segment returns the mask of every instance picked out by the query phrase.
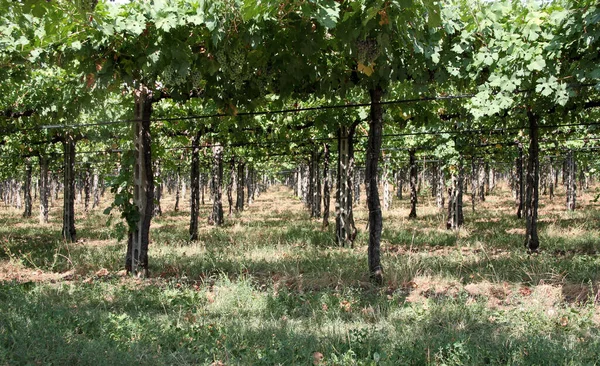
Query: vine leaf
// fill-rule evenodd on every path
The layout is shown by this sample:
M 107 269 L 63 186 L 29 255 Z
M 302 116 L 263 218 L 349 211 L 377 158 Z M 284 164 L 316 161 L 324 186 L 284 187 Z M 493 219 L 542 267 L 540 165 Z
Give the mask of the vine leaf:
M 374 63 L 368 65 L 364 65 L 364 64 L 359 62 L 358 65 L 358 71 L 367 75 L 367 76 L 371 76 L 373 74 L 374 70 Z
M 319 7 L 316 14 L 316 20 L 322 25 L 327 28 L 332 29 L 336 26 L 339 16 L 339 4 L 333 1 L 326 1 L 319 4 L 318 7 Z
M 531 71 L 539 71 L 543 70 L 546 65 L 546 63 L 544 59 L 541 55 L 538 55 L 528 66 L 527 68 Z

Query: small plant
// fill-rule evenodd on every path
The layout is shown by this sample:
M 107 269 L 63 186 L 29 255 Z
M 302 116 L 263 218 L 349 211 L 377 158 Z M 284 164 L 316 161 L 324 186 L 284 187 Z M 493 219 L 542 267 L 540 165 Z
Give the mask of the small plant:
M 445 366 L 460 366 L 470 364 L 470 357 L 465 346 L 464 342 L 456 342 L 439 348 L 435 355 L 435 361 L 436 365 Z

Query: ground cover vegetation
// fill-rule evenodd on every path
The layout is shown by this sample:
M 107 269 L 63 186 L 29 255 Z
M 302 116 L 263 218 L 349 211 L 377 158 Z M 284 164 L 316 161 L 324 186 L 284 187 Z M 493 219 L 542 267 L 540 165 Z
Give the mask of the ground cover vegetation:
M 49 226 L 40 228 L 36 219 L 23 220 L 14 209 L 2 211 L 2 311 L 2 360 L 9 364 L 40 363 L 115 364 L 146 362 L 152 364 L 312 364 L 358 364 L 594 364 L 598 358 L 600 311 L 597 304 L 598 264 L 597 205 L 589 193 L 582 197 L 585 209 L 570 214 L 563 209 L 561 194 L 541 208 L 540 236 L 547 249 L 530 257 L 521 249 L 522 223 L 510 209 L 498 210 L 498 205 L 512 207 L 507 189 L 497 188 L 476 211 L 466 210 L 463 230 L 448 232 L 433 199 L 426 197 L 419 218 L 409 221 L 410 199 L 397 200 L 385 216 L 390 225 L 382 234 L 383 264 L 389 269 L 385 284 L 377 287 L 363 270 L 369 237 L 363 229 L 368 217 L 365 203 L 355 206 L 356 224 L 361 228 L 353 250 L 336 246 L 333 227 L 323 232 L 319 220 L 311 220 L 301 201 L 287 188 L 275 187 L 260 196 L 244 213 L 235 214 L 218 230 L 201 221 L 199 239 L 191 244 L 186 236 L 187 218 L 172 211 L 174 195 L 166 196 L 163 216 L 152 223 L 154 260 L 150 264 L 151 279 L 143 280 L 127 276 L 122 269 L 123 246 L 104 225 L 100 208 L 79 219 L 83 242 L 65 243 L 60 236 L 60 217 L 51 214 Z M 207 203 L 200 208 L 206 216 L 213 207 Z
M 0 221 L 0 361 L 9 364 L 65 364 L 145 362 L 159 364 L 597 364 L 599 322 L 597 146 L 600 80 L 600 10 L 594 1 L 507 2 L 427 1 L 192 1 L 174 0 L 132 1 L 121 5 L 103 1 L 0 1 Z

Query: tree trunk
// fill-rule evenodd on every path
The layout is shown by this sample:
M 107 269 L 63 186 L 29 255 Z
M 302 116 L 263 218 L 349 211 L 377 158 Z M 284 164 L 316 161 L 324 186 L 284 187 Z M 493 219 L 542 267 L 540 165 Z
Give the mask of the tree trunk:
M 252 169 L 252 174 L 253 172 L 252 179 L 252 201 L 254 202 L 256 197 L 258 197 L 260 192 L 259 192 L 258 188 L 259 184 L 258 186 L 257 174 L 255 169 Z
M 10 186 L 8 181 L 4 181 L 0 186 L 1 191 L 2 195 L 2 199 L 4 203 L 5 207 L 8 207 L 10 202 Z
M 163 185 L 161 177 L 161 169 L 159 161 L 155 161 L 154 164 L 155 171 L 154 174 L 155 178 L 154 205 L 153 215 L 154 217 L 158 216 L 162 216 L 162 209 L 161 204 Z
M 83 171 L 84 177 L 83 185 L 84 191 L 84 212 L 88 212 L 89 211 L 89 207 L 91 195 L 91 166 L 88 164 L 86 164 L 85 169 L 84 173 Z
M 20 210 L 22 207 L 22 203 L 20 194 L 22 187 L 22 183 L 18 180 L 14 179 L 16 180 L 13 180 L 13 185 L 15 201 L 14 207 Z
M 471 199 L 472 209 L 473 213 L 475 210 L 475 204 L 477 192 L 477 184 L 478 180 L 477 178 L 477 174 L 478 168 L 477 170 L 474 158 L 471 158 Z
M 173 186 L 173 178 L 172 174 L 168 174 L 166 179 L 166 183 L 165 187 L 167 188 L 167 194 L 170 195 L 172 194 Z
M 298 166 L 296 169 L 296 194 L 298 198 L 302 199 L 302 183 L 303 179 L 302 174 L 302 166 Z
M 486 201 L 485 200 L 486 188 L 486 174 L 485 165 L 482 159 L 479 160 L 478 169 L 479 174 L 478 179 L 478 192 L 479 200 L 482 202 Z
M 444 207 L 444 198 L 446 183 L 443 168 L 442 170 L 442 165 L 438 163 L 437 167 L 438 171 L 438 179 L 439 179 L 437 192 L 436 203 L 436 204 L 439 209 L 443 209 Z
M 246 174 L 246 178 L 247 200 L 247 204 L 250 205 L 253 203 L 253 169 L 251 166 L 247 166 Z M 308 191 L 306 190 L 305 189 L 306 195 L 308 195 Z M 305 179 L 307 184 L 309 179 Z M 308 186 L 305 188 L 308 189 Z
M 75 203 L 80 206 L 83 202 L 83 193 L 82 195 L 83 187 L 83 182 L 82 171 L 78 172 L 77 176 L 75 180 L 75 193 L 76 191 L 75 198 Z
M 416 183 L 417 191 L 417 195 L 421 194 L 422 188 L 424 186 L 425 182 L 424 176 L 425 172 L 425 162 L 423 162 L 423 165 L 420 174 L 417 173 L 417 185 Z
M 526 223 L 526 234 L 525 245 L 530 252 L 537 252 L 539 245 L 539 240 L 537 231 L 537 227 L 539 187 L 539 151 L 538 128 L 538 117 L 535 113 L 528 111 L 530 145 L 529 146 L 527 176 L 527 187 L 525 207 Z
M 439 163 L 435 162 L 431 165 L 431 173 L 430 177 L 431 177 L 430 181 L 431 189 L 431 197 L 436 199 L 437 195 L 439 178 L 438 179 L 439 169 L 438 167 Z
M 24 199 L 25 203 L 25 207 L 23 217 L 27 218 L 31 217 L 32 213 L 32 203 L 31 190 L 32 172 L 32 168 L 30 158 L 26 158 L 25 166 Z
M 512 195 L 513 199 L 516 205 L 518 203 L 517 199 L 518 195 L 517 182 L 517 176 L 516 169 L 517 163 L 517 159 L 516 157 L 510 169 L 509 174 L 509 185 Z
M 576 207 L 576 165 L 573 151 L 569 150 L 567 153 L 565 166 L 566 166 L 565 182 L 566 192 L 566 206 L 568 211 L 574 211 Z
M 237 168 L 236 197 L 236 212 L 242 212 L 244 209 L 245 200 L 244 195 L 244 178 L 245 164 L 241 161 L 237 164 Z
M 555 184 L 554 180 L 555 174 L 554 169 L 553 160 L 554 159 L 550 158 L 549 163 L 548 176 L 547 181 L 548 179 L 549 200 L 553 200 L 554 196 Z
M 93 202 L 92 209 L 98 207 L 100 203 L 100 196 L 99 181 L 99 177 L 98 173 L 95 172 L 93 175 L 92 182 Z
M 411 208 L 408 218 L 417 218 L 416 207 L 418 198 L 417 197 L 417 183 L 418 177 L 416 161 L 415 153 L 416 153 L 415 149 L 410 149 L 409 152 L 410 177 L 410 192 L 411 194 L 410 198 Z
M 338 245 L 352 247 L 357 233 L 353 216 L 353 205 L 352 195 L 354 172 L 354 143 L 353 139 L 357 122 L 348 127 L 341 127 L 338 131 L 338 157 L 337 180 L 336 205 L 336 237 Z
M 174 210 L 175 212 L 179 211 L 180 193 L 181 176 L 180 172 L 180 168 L 178 166 L 175 182 L 176 185 L 175 190 L 175 201 Z
M 230 166 L 229 177 L 227 187 L 227 195 L 229 208 L 228 211 L 228 216 L 231 217 L 233 213 L 233 187 L 235 179 L 235 172 L 236 174 L 235 165 L 235 157 L 230 158 Z
M 8 184 L 6 181 L 1 184 L 0 183 L 0 188 L 2 200 L 6 208 L 8 205 L 9 200 L 8 199 L 9 194 L 8 191 L 9 191 L 7 185 Z
M 313 217 L 319 218 L 321 217 L 322 201 L 322 181 L 321 172 L 319 168 L 320 161 L 321 157 L 321 152 L 316 154 L 317 159 L 315 161 L 315 180 L 316 196 L 313 202 L 315 206 L 315 216 Z
M 359 203 L 360 205 L 360 199 L 361 193 L 360 186 L 362 179 L 362 174 L 360 170 L 361 169 L 354 169 L 354 167 L 353 166 L 354 174 L 353 182 L 354 190 L 354 203 L 358 205 Z
M 313 158 L 312 154 L 308 161 L 308 177 L 306 207 L 307 207 L 312 219 L 313 211 L 313 200 L 315 199 L 314 178 L 314 169 Z
M 100 197 L 104 197 L 106 188 L 105 182 L 103 177 L 101 175 L 99 178 L 100 193 Z
M 547 194 L 547 179 L 548 175 L 547 172 L 548 168 L 546 163 L 542 161 L 540 164 L 540 185 L 541 195 L 543 196 Z
M 321 203 L 320 182 L 319 159 L 319 155 L 318 149 L 314 148 L 311 154 L 310 165 L 310 173 L 309 171 L 310 179 L 309 188 L 310 204 L 309 208 L 311 218 L 319 218 L 321 215 Z
M 222 202 L 222 191 L 223 169 L 223 147 L 220 145 L 213 145 L 212 149 L 213 155 L 212 178 L 212 198 L 213 204 L 212 213 L 209 221 L 212 225 L 219 226 L 223 225 L 224 221 Z
M 323 165 L 323 175 L 324 179 L 323 194 L 323 228 L 327 228 L 329 226 L 330 204 L 330 184 L 331 186 L 330 177 L 329 167 L 330 153 L 330 147 L 328 143 L 324 144 Z
M 554 183 L 554 187 L 556 191 L 558 188 L 558 183 L 560 171 L 560 169 L 554 169 L 554 178 L 553 176 Z
M 302 177 L 303 175 L 302 188 L 302 200 L 304 203 L 306 207 L 310 207 L 310 202 L 312 198 L 312 196 L 310 190 L 310 164 L 308 165 L 303 166 L 303 172 Z
M 385 212 L 391 210 L 391 202 L 390 185 L 389 178 L 390 174 L 389 169 L 389 157 L 386 156 L 384 159 L 384 165 L 382 178 L 383 184 L 383 204 Z
M 199 155 L 200 147 L 199 147 L 202 134 L 199 130 L 191 140 L 192 150 L 191 156 L 192 155 L 190 171 L 191 192 L 190 205 L 190 219 L 189 234 L 190 241 L 196 241 L 198 237 L 199 205 L 200 205 L 200 166 Z
M 201 172 L 199 173 L 200 191 L 200 201 L 202 205 L 205 205 L 205 194 L 207 182 L 208 178 L 205 173 Z M 185 192 L 185 182 L 183 185 L 183 192 Z
M 76 235 L 74 211 L 75 195 L 75 174 L 74 170 L 75 166 L 75 160 L 76 144 L 72 135 L 66 134 L 63 141 L 64 155 L 64 201 L 63 218 L 62 237 L 68 242 L 76 242 Z
M 485 199 L 485 195 L 488 195 L 491 189 L 490 184 L 490 166 L 489 162 L 485 162 L 484 167 L 484 180 L 485 188 L 484 197 Z
M 516 160 L 516 168 L 517 172 L 516 175 L 517 181 L 516 185 L 517 195 L 517 218 L 522 218 L 522 214 L 524 203 L 524 195 L 523 158 L 523 149 L 522 144 L 518 144 L 518 156 Z
M 135 105 L 135 111 L 134 115 L 135 121 L 133 125 L 134 137 L 134 203 L 139 214 L 135 223 L 129 227 L 128 248 L 125 263 L 127 271 L 136 275 L 148 275 L 148 257 L 149 235 L 150 226 L 153 213 L 154 197 L 154 178 L 152 168 L 151 139 L 150 121 L 152 112 L 152 92 L 143 86 L 134 91 Z
M 404 199 L 403 198 L 403 191 L 404 173 L 404 169 L 402 168 L 397 171 L 396 180 L 396 197 L 400 200 Z
M 40 202 L 40 223 L 44 224 L 48 223 L 49 215 L 49 197 L 50 193 L 49 180 L 49 174 L 48 170 L 49 164 L 47 157 L 41 155 L 39 159 L 40 171 L 40 180 L 39 184 Z
M 464 181 L 462 158 L 461 159 L 458 167 L 458 171 L 453 173 L 451 179 L 451 184 L 448 190 L 448 208 L 447 229 L 457 230 L 463 225 L 464 220 L 463 213 L 463 179 Z
M 381 264 L 380 245 L 383 222 L 378 190 L 378 185 L 377 178 L 379 157 L 381 152 L 383 120 L 383 112 L 381 104 L 380 105 L 383 92 L 381 87 L 377 86 L 369 91 L 371 100 L 369 128 L 367 147 L 366 166 L 366 180 L 367 201 L 369 212 L 369 234 L 368 259 L 370 276 L 376 283 L 381 284 L 383 281 L 383 269 Z
M 583 164 L 580 164 L 581 168 L 579 170 L 579 182 L 580 192 L 583 193 L 586 187 L 585 184 L 585 172 L 583 166 Z M 19 192 L 18 190 L 17 192 Z
M 58 190 L 57 186 L 57 182 L 54 176 L 56 174 L 52 171 L 49 176 L 49 187 L 50 191 L 49 196 L 49 202 L 51 207 L 54 207 L 54 203 L 57 199 L 57 194 Z

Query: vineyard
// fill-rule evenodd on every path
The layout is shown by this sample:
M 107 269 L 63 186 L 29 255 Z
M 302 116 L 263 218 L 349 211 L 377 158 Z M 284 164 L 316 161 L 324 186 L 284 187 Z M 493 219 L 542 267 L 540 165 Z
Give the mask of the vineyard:
M 0 1 L 0 364 L 268 364 L 367 365 L 597 364 L 600 359 L 600 161 L 595 158 L 600 145 L 600 9 L 594 1 L 434 1 L 332 0 L 244 1 L 238 0 Z

